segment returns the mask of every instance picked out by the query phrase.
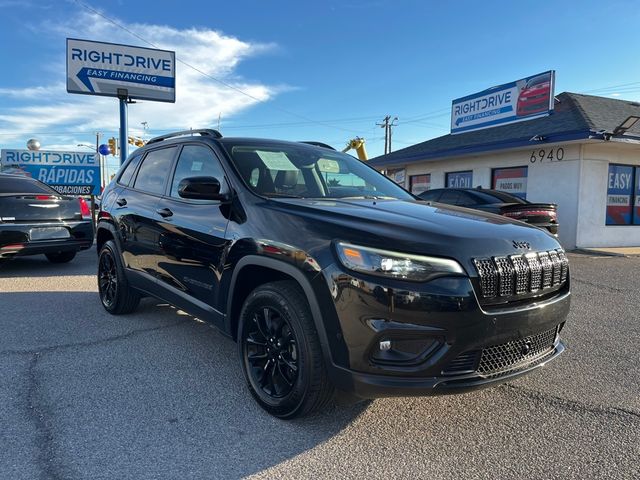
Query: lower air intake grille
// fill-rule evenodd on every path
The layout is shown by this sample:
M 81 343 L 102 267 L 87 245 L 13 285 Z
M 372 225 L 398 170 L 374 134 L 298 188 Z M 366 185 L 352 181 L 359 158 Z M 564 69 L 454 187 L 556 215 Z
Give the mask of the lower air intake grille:
M 483 349 L 477 371 L 481 376 L 491 376 L 505 372 L 533 362 L 549 353 L 553 348 L 558 328 L 554 328 L 545 332 Z
M 480 350 L 475 350 L 473 351 L 469 351 L 461 354 L 452 361 L 443 372 L 445 375 L 452 374 L 473 373 L 477 368 L 478 362 L 480 355 Z

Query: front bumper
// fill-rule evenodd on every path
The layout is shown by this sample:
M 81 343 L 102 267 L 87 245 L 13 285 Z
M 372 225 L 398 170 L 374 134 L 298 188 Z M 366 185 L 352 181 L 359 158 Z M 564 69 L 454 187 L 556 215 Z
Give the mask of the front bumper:
M 338 353 L 330 358 L 330 375 L 338 389 L 366 398 L 387 396 L 426 395 L 453 393 L 486 387 L 525 374 L 546 364 L 561 354 L 565 347 L 559 336 L 569 310 L 570 301 L 569 280 L 558 290 L 549 295 L 521 302 L 497 306 L 482 306 L 476 297 L 471 280 L 463 277 L 444 277 L 425 284 L 389 280 L 382 284 L 380 279 L 345 271 L 333 264 L 323 272 L 330 289 L 336 310 L 336 326 L 331 330 L 331 319 L 327 323 L 332 351 Z M 493 348 L 510 345 L 540 336 L 544 332 L 554 332 L 537 356 L 523 358 L 495 371 L 483 370 L 480 358 Z M 460 359 L 477 355 L 466 368 L 460 365 Z M 389 341 L 392 348 L 383 351 L 381 342 Z
M 457 377 L 446 377 L 442 376 L 421 378 L 411 377 L 393 377 L 378 375 L 365 374 L 340 368 L 337 374 L 340 378 L 338 385 L 343 389 L 361 398 L 373 398 L 403 396 L 426 396 L 435 395 L 458 394 L 489 387 L 511 380 L 544 366 L 564 352 L 565 346 L 561 340 L 557 340 L 551 351 L 538 361 L 534 361 L 527 365 L 512 371 L 505 372 L 499 376 L 484 377 L 474 374 L 461 375 Z

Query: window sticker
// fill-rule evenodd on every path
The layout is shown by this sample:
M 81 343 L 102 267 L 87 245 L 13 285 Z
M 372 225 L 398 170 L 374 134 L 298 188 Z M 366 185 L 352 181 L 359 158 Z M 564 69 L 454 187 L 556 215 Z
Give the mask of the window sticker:
M 415 195 L 422 193 L 430 189 L 431 181 L 431 174 L 423 174 L 421 175 L 416 175 L 410 176 L 410 191 Z
M 340 173 L 340 166 L 338 162 L 330 159 L 320 158 L 317 163 L 320 171 L 324 173 Z
M 634 186 L 633 181 L 634 167 L 630 166 L 610 164 L 608 174 L 607 182 L 608 187 L 607 192 L 606 219 L 606 225 L 627 225 L 631 224 L 632 208 L 632 201 Z
M 497 168 L 493 170 L 493 189 L 503 191 L 526 200 L 527 182 L 527 177 L 528 171 L 527 167 L 516 167 L 512 168 Z
M 461 171 L 459 172 L 450 172 L 446 173 L 446 188 L 472 188 L 473 176 L 473 171 Z
M 291 162 L 287 156 L 284 152 L 262 151 L 256 150 L 257 155 L 259 156 L 268 169 L 280 171 L 281 170 L 299 170 Z

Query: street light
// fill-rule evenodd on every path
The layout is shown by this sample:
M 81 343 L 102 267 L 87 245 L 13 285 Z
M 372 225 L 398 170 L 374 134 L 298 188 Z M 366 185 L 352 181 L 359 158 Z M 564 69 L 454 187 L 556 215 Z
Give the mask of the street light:
M 634 126 L 640 119 L 640 116 L 632 116 L 634 115 L 630 116 L 623 122 L 614 129 L 613 133 L 614 135 L 623 134 L 628 130 Z
M 95 146 L 90 145 L 88 144 L 81 143 L 76 145 L 79 147 L 85 147 L 95 151 Z

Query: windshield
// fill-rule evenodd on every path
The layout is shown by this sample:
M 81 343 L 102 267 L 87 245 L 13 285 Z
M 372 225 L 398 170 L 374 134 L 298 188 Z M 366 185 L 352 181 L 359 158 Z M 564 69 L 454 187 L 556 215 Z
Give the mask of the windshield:
M 303 144 L 289 144 L 242 142 L 237 142 L 226 140 L 223 144 L 245 183 L 257 194 L 268 197 L 311 198 L 328 198 L 332 199 L 349 198 L 391 199 L 414 200 L 413 196 L 393 182 L 355 158 L 339 152 Z
M 532 88 L 532 87 L 540 85 L 547 82 L 550 82 L 550 76 L 549 74 L 545 74 L 534 78 L 529 80 L 527 83 L 526 88 Z

